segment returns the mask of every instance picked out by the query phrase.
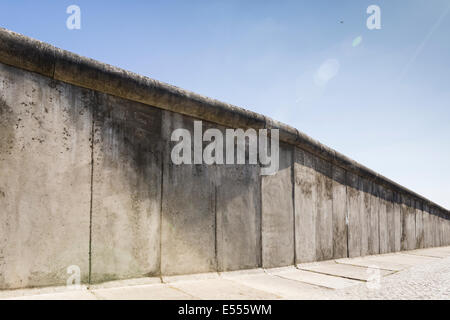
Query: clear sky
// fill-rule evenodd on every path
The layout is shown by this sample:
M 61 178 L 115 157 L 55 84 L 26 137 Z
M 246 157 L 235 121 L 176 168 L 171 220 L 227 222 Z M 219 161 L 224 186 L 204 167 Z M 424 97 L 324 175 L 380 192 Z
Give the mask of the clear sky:
M 112 1 L 67 1 L 1 0 L 0 5 L 0 26 L 52 44 L 58 47 L 117 66 L 208 96 L 267 115 L 293 126 L 336 150 L 445 207 L 450 207 L 450 0 L 376 0 L 254 1 L 248 0 Z M 68 30 L 66 8 L 73 3 L 81 7 L 81 30 Z M 369 30 L 366 25 L 368 5 L 377 4 L 381 10 L 381 29 Z

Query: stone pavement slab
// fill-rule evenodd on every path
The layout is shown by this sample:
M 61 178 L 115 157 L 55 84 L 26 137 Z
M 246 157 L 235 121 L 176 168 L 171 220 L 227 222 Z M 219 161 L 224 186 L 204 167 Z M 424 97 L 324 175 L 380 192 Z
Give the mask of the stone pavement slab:
M 91 290 L 97 299 L 118 300 L 189 300 L 197 298 L 191 295 L 169 285 L 163 284 L 153 284 L 149 285 L 114 288 L 110 288 Z
M 330 289 L 309 284 L 294 280 L 284 278 L 274 275 L 264 273 L 262 274 L 230 276 L 223 276 L 225 278 L 250 287 L 277 295 L 285 299 L 303 299 L 307 300 L 312 299 L 318 299 L 323 295 L 325 291 L 332 290 Z
M 298 265 L 298 269 L 309 271 L 340 277 L 356 280 L 367 281 L 371 274 L 369 268 L 370 267 L 357 266 L 346 264 L 340 264 L 333 261 L 325 261 L 327 262 L 313 263 L 302 265 Z M 381 276 L 385 276 L 390 274 L 394 271 L 380 269 Z
M 269 273 L 286 279 L 289 279 L 311 284 L 327 288 L 336 289 L 340 289 L 359 284 L 361 283 L 360 281 L 348 279 L 345 278 L 332 276 L 314 272 L 302 270 L 292 267 L 288 267 L 290 268 L 285 268 L 273 270 L 268 270 Z
M 380 255 L 368 257 L 368 260 L 375 262 L 375 266 L 377 261 L 384 262 L 389 262 L 396 263 L 409 266 L 414 266 L 427 263 L 432 263 L 438 261 L 440 258 L 422 256 L 406 254 L 407 253 L 396 253 L 392 254 Z
M 342 264 L 359 266 L 366 267 L 372 267 L 376 266 L 381 269 L 391 271 L 400 271 L 405 269 L 409 267 L 409 265 L 403 264 L 398 263 L 390 261 L 383 261 L 372 259 L 368 257 L 359 257 L 357 258 L 344 258 L 335 260 L 336 263 Z
M 17 297 L 10 297 L 5 300 L 97 300 L 97 297 L 93 293 L 88 290 L 81 290 L 70 290 L 63 292 L 48 293 L 28 295 L 24 295 Z
M 450 248 L 446 247 L 442 248 L 437 248 L 421 249 L 408 251 L 407 253 L 413 255 L 425 256 L 429 257 L 442 258 L 450 257 Z
M 252 288 L 243 284 L 233 281 L 225 279 L 208 279 L 206 280 L 200 280 L 177 282 L 171 283 L 170 286 L 199 299 L 206 299 L 217 300 L 221 299 L 230 300 L 249 300 L 272 299 L 280 299 L 281 297 L 275 294 Z

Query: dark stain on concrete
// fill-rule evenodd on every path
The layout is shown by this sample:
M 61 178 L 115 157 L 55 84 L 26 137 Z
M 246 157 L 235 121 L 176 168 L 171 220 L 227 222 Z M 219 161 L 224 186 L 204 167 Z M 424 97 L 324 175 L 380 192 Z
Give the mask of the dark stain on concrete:
M 20 118 L 16 119 L 16 116 L 13 109 L 8 105 L 4 99 L 0 95 L 0 155 L 5 154 L 11 154 L 11 150 L 14 146 L 15 140 L 15 131 L 18 127 L 21 120 Z

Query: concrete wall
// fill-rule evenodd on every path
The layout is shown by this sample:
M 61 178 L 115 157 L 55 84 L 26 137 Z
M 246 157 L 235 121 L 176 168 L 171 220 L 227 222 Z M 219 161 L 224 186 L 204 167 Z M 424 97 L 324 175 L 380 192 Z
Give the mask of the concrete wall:
M 450 216 L 447 210 L 377 174 L 293 129 L 266 117 L 86 59 L 5 30 L 0 30 L 0 289 L 66 284 L 67 267 L 79 266 L 83 283 L 93 283 L 116 279 L 233 270 L 261 267 L 268 268 L 343 257 L 351 257 L 450 244 Z M 171 132 L 178 128 L 188 129 L 193 134 L 194 120 L 203 120 L 203 129 L 216 128 L 224 132 L 226 128 L 276 128 L 280 130 L 280 169 L 275 175 L 260 176 L 260 165 L 174 165 L 169 157 L 174 143 L 170 141 Z

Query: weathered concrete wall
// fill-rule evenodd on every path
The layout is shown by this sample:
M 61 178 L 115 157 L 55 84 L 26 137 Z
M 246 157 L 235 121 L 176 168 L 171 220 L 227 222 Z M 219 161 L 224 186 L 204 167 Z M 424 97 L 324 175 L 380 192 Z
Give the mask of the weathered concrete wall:
M 0 288 L 11 288 L 65 284 L 67 277 L 67 267 L 75 265 L 80 268 L 83 281 L 87 281 L 89 272 L 89 244 L 91 169 L 91 144 L 93 92 L 50 79 L 33 73 L 0 64 Z
M 161 257 L 161 273 L 166 275 L 213 271 L 217 270 L 216 243 L 215 235 L 216 231 L 215 203 L 216 193 L 215 187 L 216 167 L 212 166 L 194 164 L 190 165 L 174 165 L 170 159 L 170 151 L 174 142 L 166 146 L 164 150 L 162 193 Z M 162 128 L 164 140 L 169 142 L 172 131 L 179 128 L 185 128 L 193 133 L 193 119 L 169 112 L 164 112 Z
M 269 176 L 262 176 L 261 194 L 262 198 L 262 222 L 261 226 L 262 230 L 262 266 L 266 268 L 293 265 L 295 260 L 294 211 L 293 186 L 293 174 L 294 152 L 293 146 L 281 144 L 280 147 L 280 166 L 279 170 L 276 174 Z
M 447 210 L 379 175 L 290 127 L 263 116 L 69 53 L 0 28 L 0 289 L 64 284 L 69 276 L 67 267 L 79 266 L 83 283 L 129 278 L 232 270 L 262 267 L 267 268 L 328 259 L 359 256 L 450 244 L 450 216 Z M 280 169 L 273 176 L 260 176 L 261 165 L 237 165 L 206 164 L 176 165 L 169 159 L 172 148 L 171 133 L 178 128 L 187 129 L 193 137 L 195 120 L 203 120 L 203 129 L 216 128 L 223 132 L 228 128 L 280 129 Z
M 99 282 L 114 279 L 137 277 L 159 274 L 160 260 L 160 232 L 162 163 L 161 150 L 162 146 L 161 135 L 162 111 L 142 104 L 103 94 L 96 94 L 94 102 L 92 190 L 92 236 L 91 245 L 92 257 L 91 282 Z

